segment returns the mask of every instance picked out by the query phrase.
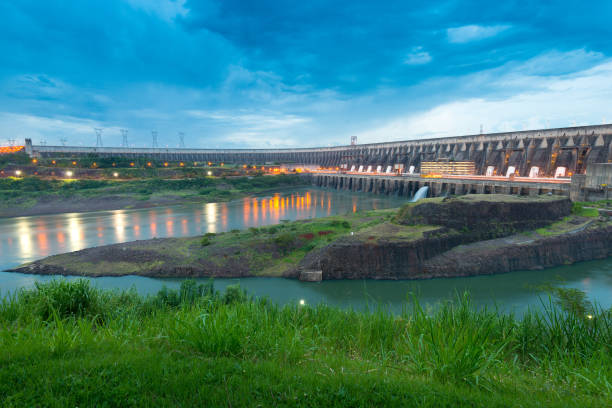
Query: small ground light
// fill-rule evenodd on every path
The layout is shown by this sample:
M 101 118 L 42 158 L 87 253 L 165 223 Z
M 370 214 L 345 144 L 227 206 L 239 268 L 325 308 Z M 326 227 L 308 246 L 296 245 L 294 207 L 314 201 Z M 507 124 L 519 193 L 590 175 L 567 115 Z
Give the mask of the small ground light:
M 37 159 L 33 159 L 32 162 L 33 163 L 35 164 L 39 161 Z
M 136 165 L 132 162 L 131 164 L 130 162 L 130 166 L 134 167 L 132 166 Z
M 166 162 L 164 162 L 164 167 L 168 167 L 168 163 Z
M 301 305 L 305 305 L 305 300 L 304 299 L 300 299 L 299 304 Z
M 76 165 L 77 163 L 78 162 L 74 161 L 73 160 L 72 165 Z
M 592 319 L 593 317 L 593 316 L 589 314 L 588 316 L 587 314 L 587 318 L 589 319 Z
M 147 164 L 148 167 L 151 167 L 152 165 L 151 161 L 150 163 L 149 161 Z
M 66 171 L 65 174 L 67 177 L 71 177 L 73 176 L 73 172 L 71 171 Z
M 118 177 L 120 175 L 116 172 L 114 172 L 113 175 L 114 177 Z
M 179 165 L 182 167 L 183 165 L 184 167 L 184 163 L 182 161 Z
M 22 171 L 20 170 L 16 170 L 15 172 L 16 176 L 20 176 L 22 173 Z
M 55 159 L 54 161 L 53 159 L 52 164 L 55 165 L 56 163 Z
M 207 174 L 208 176 L 212 176 L 212 172 L 210 171 L 208 171 Z

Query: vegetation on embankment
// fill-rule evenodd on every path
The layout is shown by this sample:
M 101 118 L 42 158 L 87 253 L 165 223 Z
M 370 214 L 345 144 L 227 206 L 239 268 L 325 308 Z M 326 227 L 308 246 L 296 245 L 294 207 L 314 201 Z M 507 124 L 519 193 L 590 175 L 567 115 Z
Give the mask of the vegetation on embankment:
M 125 181 L 113 180 L 52 180 L 35 177 L 17 178 L 0 178 L 0 217 L 34 215 L 49 213 L 74 212 L 148 207 L 152 206 L 194 202 L 213 202 L 226 201 L 250 194 L 281 188 L 305 185 L 305 181 L 298 175 L 288 175 L 266 176 L 259 175 L 250 177 L 208 177 L 177 179 L 149 178 Z
M 375 227 L 388 220 L 394 215 L 394 209 L 354 213 L 324 218 L 285 222 L 274 226 L 232 231 L 218 234 L 210 233 L 200 237 L 153 239 L 86 249 L 80 251 L 52 256 L 15 270 L 28 273 L 100 276 L 113 276 L 130 274 L 161 277 L 194 276 L 238 277 L 243 276 L 284 276 L 292 273 L 307 253 L 350 233 L 367 234 L 368 238 L 382 235 L 374 232 Z M 418 232 L 431 227 L 400 227 L 407 240 L 416 237 Z M 407 231 L 413 231 L 415 236 L 408 236 Z M 403 235 L 398 231 L 398 238 Z
M 264 299 L 251 299 L 237 287 L 230 287 L 223 295 L 215 291 L 212 283 L 201 285 L 186 280 L 178 291 L 164 289 L 155 296 L 142 297 L 133 292 L 109 292 L 92 288 L 86 281 L 55 281 L 13 294 L 0 302 L 0 402 L 7 407 L 38 406 L 306 406 L 531 407 L 610 406 L 612 399 L 612 312 L 591 307 L 579 291 L 555 289 L 558 301 L 545 302 L 545 310 L 529 312 L 521 318 L 473 307 L 467 294 L 433 309 L 424 309 L 416 301 L 407 303 L 402 314 L 394 315 L 381 308 L 360 312 L 319 305 L 276 305 Z
M 536 198 L 538 203 L 548 204 L 550 211 L 540 207 L 531 214 L 524 208 L 529 199 L 519 199 L 521 212 L 498 206 L 499 202 L 480 202 L 476 196 L 468 199 L 427 199 L 422 203 L 428 221 L 438 225 L 423 225 L 414 222 L 415 204 L 410 204 L 399 209 L 360 212 L 325 218 L 288 222 L 275 226 L 207 235 L 201 237 L 157 239 L 104 246 L 53 256 L 21 266 L 12 271 L 23 273 L 100 276 L 139 275 L 159 277 L 212 277 L 279 276 L 299 278 L 303 271 L 321 271 L 321 279 L 416 279 L 498 273 L 521 269 L 535 269 L 606 257 L 612 252 L 612 220 L 570 215 L 554 222 L 559 217 L 569 213 L 571 205 L 561 200 Z M 458 218 L 436 217 L 434 210 L 449 205 L 456 209 L 455 202 L 467 202 L 467 209 L 457 210 Z M 472 223 L 482 208 L 493 220 L 489 223 Z M 525 230 L 529 226 L 545 225 L 535 230 Z M 501 219 L 504 213 L 512 213 L 516 220 L 511 217 Z

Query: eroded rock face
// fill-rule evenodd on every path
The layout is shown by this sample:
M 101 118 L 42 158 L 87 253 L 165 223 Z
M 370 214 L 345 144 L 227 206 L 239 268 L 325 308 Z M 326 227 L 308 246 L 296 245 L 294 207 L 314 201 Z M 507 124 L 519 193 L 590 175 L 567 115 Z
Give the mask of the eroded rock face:
M 470 276 L 503 273 L 518 270 L 540 269 L 594 259 L 603 259 L 612 255 L 612 225 L 601 227 L 593 227 L 574 233 L 542 238 L 536 240 L 523 237 L 520 242 L 502 238 L 478 242 L 456 248 L 464 238 L 459 234 L 446 234 L 442 236 L 425 238 L 416 241 L 403 243 L 394 242 L 370 243 L 356 240 L 337 242 L 307 255 L 302 263 L 308 267 L 319 267 L 322 271 L 322 279 L 422 279 L 444 277 Z
M 432 258 L 424 262 L 424 275 L 431 277 L 448 277 L 481 275 L 510 272 L 517 270 L 535 270 L 583 261 L 599 259 L 604 259 L 612 255 L 612 226 L 608 226 L 599 228 L 591 228 L 575 233 L 543 238 L 538 240 L 504 245 L 477 245 L 464 251 L 454 250 Z
M 510 196 L 496 196 L 501 201 L 494 201 L 490 199 L 480 199 L 475 195 L 434 201 L 425 201 L 405 206 L 399 212 L 395 220 L 401 224 L 408 225 L 424 224 L 444 226 L 462 232 L 467 240 L 496 238 L 518 232 L 535 229 L 545 226 L 566 216 L 570 215 L 572 204 L 568 198 L 543 198 L 533 199 Z
M 501 273 L 522 269 L 536 269 L 580 261 L 607 257 L 612 252 L 612 227 L 594 228 L 550 238 L 507 240 L 502 239 L 519 232 L 540 228 L 569 215 L 571 211 L 571 203 L 567 198 L 542 197 L 535 199 L 510 197 L 493 202 L 490 197 L 474 197 L 429 201 L 405 206 L 396 217 L 396 222 L 406 225 L 441 225 L 439 229 L 426 233 L 422 238 L 410 241 L 380 239 L 372 242 L 356 237 L 342 239 L 307 255 L 301 263 L 302 268 L 317 268 L 321 270 L 323 279 L 416 279 Z M 461 250 L 452 250 L 460 245 Z
M 463 237 L 456 232 L 441 228 L 420 239 L 412 241 L 390 241 L 380 240 L 371 242 L 358 239 L 345 238 L 337 241 L 319 250 L 308 253 L 300 265 L 306 269 L 313 269 L 317 268 L 321 270 L 323 279 L 414 279 L 426 277 L 423 273 L 423 261 L 448 250 L 462 242 Z

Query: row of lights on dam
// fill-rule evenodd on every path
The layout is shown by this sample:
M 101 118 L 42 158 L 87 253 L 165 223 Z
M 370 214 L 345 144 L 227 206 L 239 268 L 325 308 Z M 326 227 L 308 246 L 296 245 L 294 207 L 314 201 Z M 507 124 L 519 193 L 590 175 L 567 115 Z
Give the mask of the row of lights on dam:
M 74 176 L 74 172 L 70 170 L 69 170 L 64 173 L 64 175 L 69 178 L 70 178 Z M 15 170 L 15 176 L 20 177 L 23 175 L 23 171 L 21 170 Z M 118 172 L 114 172 L 113 171 L 112 176 L 116 178 L 119 177 L 120 174 Z M 207 176 L 211 176 L 213 175 L 212 171 L 207 171 Z

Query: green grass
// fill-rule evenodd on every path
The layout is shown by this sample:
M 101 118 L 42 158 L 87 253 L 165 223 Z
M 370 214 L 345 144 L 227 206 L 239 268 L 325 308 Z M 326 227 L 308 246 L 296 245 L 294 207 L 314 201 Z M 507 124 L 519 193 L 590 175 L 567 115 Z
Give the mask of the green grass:
M 175 179 L 166 179 L 159 177 L 146 177 L 142 179 L 132 180 L 52 180 L 35 177 L 14 178 L 12 177 L 0 179 L 0 207 L 10 208 L 17 206 L 25 208 L 31 207 L 42 201 L 56 200 L 61 201 L 69 200 L 74 198 L 123 197 L 135 200 L 153 200 L 166 197 L 181 197 L 183 202 L 189 201 L 200 202 L 218 202 L 231 200 L 250 194 L 279 188 L 306 185 L 305 180 L 298 175 L 278 175 L 276 176 L 230 177 L 207 177 Z
M 407 302 L 403 312 L 395 315 L 378 306 L 367 313 L 324 306 L 276 305 L 264 299 L 251 299 L 236 285 L 222 294 L 215 291 L 212 282 L 201 286 L 186 280 L 179 290 L 164 289 L 155 296 L 142 297 L 133 292 L 111 292 L 94 289 L 84 281 L 68 283 L 59 280 L 8 296 L 0 304 L 0 405 L 5 406 L 407 406 L 438 407 L 610 406 L 612 395 L 612 312 L 598 309 L 573 293 L 545 303 L 544 312 L 529 312 L 521 319 L 473 306 L 466 294 L 431 310 L 422 308 L 417 301 Z
M 578 202 L 574 202 L 572 205 L 572 209 L 571 210 L 572 214 L 585 217 L 598 217 L 599 213 L 597 209 L 593 208 L 585 208 L 583 204 Z

